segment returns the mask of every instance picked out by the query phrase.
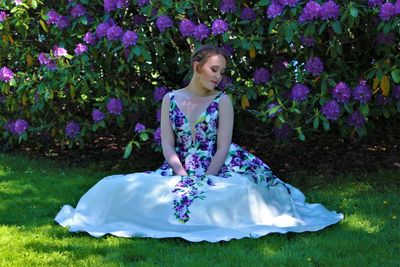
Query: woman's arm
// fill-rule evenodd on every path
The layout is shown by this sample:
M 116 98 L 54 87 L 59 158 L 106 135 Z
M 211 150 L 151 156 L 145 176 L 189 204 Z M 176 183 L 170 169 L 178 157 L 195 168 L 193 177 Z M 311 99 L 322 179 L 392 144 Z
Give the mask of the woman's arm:
M 217 175 L 222 167 L 226 159 L 231 144 L 233 127 L 234 119 L 234 113 L 232 104 L 231 100 L 229 96 L 224 94 L 221 97 L 219 104 L 219 122 L 217 140 L 217 149 L 205 174 L 213 175 Z
M 169 107 L 170 103 L 169 94 L 166 94 L 163 99 L 162 103 L 161 116 L 161 139 L 162 151 L 164 156 L 168 163 L 171 167 L 176 175 L 182 175 L 184 176 L 188 174 L 184 169 L 175 150 L 175 138 L 169 117 Z

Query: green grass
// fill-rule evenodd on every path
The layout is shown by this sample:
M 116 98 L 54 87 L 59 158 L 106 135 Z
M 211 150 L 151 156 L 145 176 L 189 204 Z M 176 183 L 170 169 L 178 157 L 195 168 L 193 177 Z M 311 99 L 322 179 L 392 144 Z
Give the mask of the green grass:
M 308 201 L 323 203 L 327 208 L 343 212 L 346 217 L 342 222 L 318 232 L 295 234 L 273 234 L 257 239 L 245 239 L 213 244 L 203 242 L 199 243 L 192 243 L 179 239 L 154 239 L 105 237 L 101 238 L 94 238 L 84 233 L 70 233 L 64 228 L 54 223 L 53 219 L 63 204 L 70 204 L 75 206 L 81 195 L 100 179 L 110 173 L 96 171 L 96 164 L 88 168 L 67 168 L 46 160 L 32 160 L 22 156 L 0 154 L 0 266 L 172 266 L 400 266 L 398 259 L 400 252 L 400 209 L 398 192 L 400 188 L 400 173 L 393 171 L 379 171 L 370 175 L 345 174 L 330 179 L 305 175 L 291 180 L 292 185 L 297 186 L 306 194 Z

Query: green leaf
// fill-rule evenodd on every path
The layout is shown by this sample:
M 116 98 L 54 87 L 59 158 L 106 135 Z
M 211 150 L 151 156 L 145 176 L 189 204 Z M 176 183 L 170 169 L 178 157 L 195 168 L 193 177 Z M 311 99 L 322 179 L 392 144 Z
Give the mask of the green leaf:
M 149 139 L 149 135 L 145 132 L 141 132 L 143 133 L 140 133 L 140 140 L 143 141 L 143 142 L 148 140 Z
M 400 75 L 398 69 L 393 70 L 391 72 L 391 76 L 393 80 L 395 83 L 399 83 L 400 81 Z
M 316 129 L 319 127 L 319 121 L 320 121 L 318 117 L 315 117 L 313 121 L 313 128 Z
M 124 152 L 123 158 L 125 159 L 129 157 L 132 151 L 132 142 L 129 142 L 131 143 L 127 143 L 129 144 L 125 147 Z
M 330 127 L 330 125 L 328 121 L 324 121 L 323 123 L 323 127 L 325 131 L 329 131 Z
M 31 0 L 31 7 L 34 9 L 36 9 L 38 5 L 36 0 Z
M 336 22 L 332 23 L 332 27 L 335 33 L 340 34 L 342 33 L 342 30 L 341 26 L 340 21 L 334 21 Z
M 397 110 L 400 114 L 400 101 L 398 101 L 396 105 Z
M 268 6 L 266 5 L 270 4 L 270 0 L 261 0 L 261 2 L 260 0 L 258 4 L 260 7 L 264 6 Z
M 302 133 L 299 134 L 299 138 L 301 141 L 305 141 L 305 135 Z
M 294 31 L 291 24 L 287 25 L 285 25 L 285 40 L 289 43 L 291 43 L 293 39 Z
M 368 116 L 369 112 L 369 108 L 368 104 L 363 104 L 360 106 L 360 110 L 361 112 L 365 117 Z
M 353 7 L 350 8 L 350 13 L 352 17 L 356 18 L 358 16 L 358 12 L 357 8 Z

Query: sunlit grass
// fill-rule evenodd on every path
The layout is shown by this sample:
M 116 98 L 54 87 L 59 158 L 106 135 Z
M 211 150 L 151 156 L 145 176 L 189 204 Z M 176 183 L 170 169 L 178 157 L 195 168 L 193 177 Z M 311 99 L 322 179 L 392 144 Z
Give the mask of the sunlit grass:
M 291 181 L 294 186 L 302 185 L 301 189 L 306 195 L 309 202 L 323 203 L 327 208 L 341 212 L 345 215 L 345 219 L 338 224 L 318 232 L 295 234 L 274 234 L 258 239 L 244 239 L 214 244 L 206 243 L 192 243 L 179 239 L 154 239 L 105 237 L 97 239 L 83 233 L 70 233 L 52 221 L 63 204 L 70 204 L 74 206 L 82 195 L 101 178 L 112 173 L 98 172 L 95 164 L 88 169 L 58 167 L 54 162 L 43 160 L 30 160 L 21 156 L 0 154 L 0 266 L 172 266 L 399 266 L 395 255 L 399 255 L 400 225 L 400 209 L 398 193 L 400 188 L 400 173 L 393 171 L 378 171 L 370 175 L 344 174 L 334 179 L 323 178 L 311 176 L 297 177 Z

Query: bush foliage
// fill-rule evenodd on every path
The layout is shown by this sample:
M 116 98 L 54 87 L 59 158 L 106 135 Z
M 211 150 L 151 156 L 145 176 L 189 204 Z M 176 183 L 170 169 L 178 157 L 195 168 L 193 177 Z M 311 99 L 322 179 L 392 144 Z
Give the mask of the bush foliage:
M 32 140 L 45 142 L 52 140 L 64 146 L 89 143 L 97 132 L 119 129 L 131 133 L 132 140 L 127 146 L 125 156 L 129 156 L 132 146 L 139 146 L 143 142 L 154 142 L 155 149 L 159 144 L 159 112 L 162 96 L 170 90 L 183 87 L 190 79 L 189 66 L 191 50 L 204 43 L 222 46 L 231 59 L 220 89 L 231 95 L 238 114 L 249 112 L 269 125 L 272 133 L 281 140 L 294 135 L 301 139 L 314 132 L 337 129 L 344 135 L 354 134 L 365 135 L 377 120 L 398 116 L 400 109 L 400 78 L 398 46 L 400 29 L 400 3 L 377 1 L 309 1 L 285 0 L 238 1 L 104 0 L 43 1 L 39 0 L 0 0 L 0 98 L 0 124 L 5 145 Z

